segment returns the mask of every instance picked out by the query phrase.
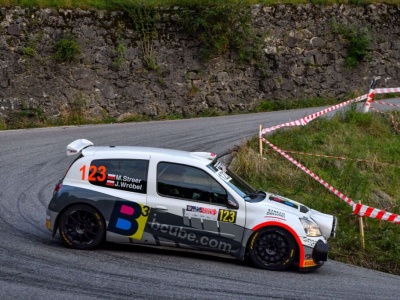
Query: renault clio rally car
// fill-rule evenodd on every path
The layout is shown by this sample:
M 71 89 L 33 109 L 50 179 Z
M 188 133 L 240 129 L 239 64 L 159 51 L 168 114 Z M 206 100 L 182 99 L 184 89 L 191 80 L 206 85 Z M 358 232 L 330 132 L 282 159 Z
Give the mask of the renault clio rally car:
M 270 270 L 282 270 L 293 264 L 297 265 L 301 271 L 319 268 L 328 257 L 327 239 L 335 236 L 337 223 L 336 217 L 313 210 L 295 201 L 276 195 L 254 189 L 232 172 L 211 153 L 203 152 L 190 152 L 158 148 L 123 146 L 95 146 L 87 139 L 78 139 L 67 146 L 67 155 L 77 155 L 61 181 L 57 184 L 47 210 L 46 226 L 55 237 L 58 228 L 62 241 L 68 246 L 75 249 L 93 249 L 104 241 L 195 250 L 228 255 L 242 260 L 247 257 L 258 267 Z

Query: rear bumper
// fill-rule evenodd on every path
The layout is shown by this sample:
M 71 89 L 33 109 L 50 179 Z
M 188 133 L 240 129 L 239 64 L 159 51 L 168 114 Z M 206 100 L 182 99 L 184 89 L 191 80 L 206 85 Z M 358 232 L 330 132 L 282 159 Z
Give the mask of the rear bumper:
M 48 209 L 47 208 L 46 215 L 46 228 L 52 232 L 54 237 L 54 234 L 57 229 L 56 226 L 56 222 L 58 214 L 57 212 L 52 211 Z

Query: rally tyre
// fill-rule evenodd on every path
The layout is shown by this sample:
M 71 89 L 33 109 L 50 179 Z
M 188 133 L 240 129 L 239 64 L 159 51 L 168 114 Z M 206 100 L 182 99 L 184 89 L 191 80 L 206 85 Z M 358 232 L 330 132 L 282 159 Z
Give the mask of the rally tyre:
M 98 210 L 91 206 L 83 204 L 77 204 L 79 205 L 74 205 L 66 209 L 61 215 L 59 223 L 59 233 L 64 243 L 71 248 L 83 250 L 90 250 L 100 245 L 104 239 L 105 233 L 105 223 L 101 215 Z
M 282 270 L 290 266 L 296 254 L 296 244 L 292 235 L 285 230 L 279 227 L 264 227 L 256 232 L 250 239 L 249 250 L 249 256 L 254 265 L 260 268 L 276 271 Z

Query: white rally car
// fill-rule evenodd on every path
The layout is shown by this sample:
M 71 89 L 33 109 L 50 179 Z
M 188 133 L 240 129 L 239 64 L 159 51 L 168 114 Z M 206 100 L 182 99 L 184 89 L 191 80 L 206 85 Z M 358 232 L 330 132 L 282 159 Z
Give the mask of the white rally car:
M 190 152 L 158 148 L 121 146 L 95 146 L 88 140 L 78 139 L 67 146 L 67 155 L 77 155 L 64 177 L 57 185 L 47 210 L 46 226 L 55 236 L 57 228 L 65 245 L 78 249 L 93 249 L 105 241 L 196 250 L 229 255 L 243 260 L 247 255 L 257 267 L 272 270 L 282 270 L 294 263 L 302 270 L 311 270 L 319 267 L 327 260 L 328 252 L 327 238 L 335 236 L 337 222 L 335 217 L 311 209 L 299 203 L 274 194 L 255 190 L 219 162 L 214 153 Z

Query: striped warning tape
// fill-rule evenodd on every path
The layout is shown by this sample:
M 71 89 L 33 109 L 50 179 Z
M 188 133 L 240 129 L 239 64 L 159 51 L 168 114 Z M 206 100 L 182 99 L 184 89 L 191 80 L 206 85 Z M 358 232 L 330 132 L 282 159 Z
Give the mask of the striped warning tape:
M 383 220 L 395 223 L 396 224 L 400 224 L 400 216 L 397 214 L 392 213 L 388 212 L 365 205 L 358 203 L 354 203 L 353 206 L 353 213 L 357 215 L 362 216 Z
M 371 110 L 375 110 L 374 111 L 381 114 L 390 116 L 392 125 L 393 125 L 393 129 L 395 130 L 397 134 L 400 134 L 400 127 L 398 121 L 396 121 L 392 114 L 387 114 L 387 112 L 383 112 L 377 109 L 372 106 L 371 105 Z
M 379 88 L 375 89 L 375 93 L 378 94 L 395 93 L 400 92 L 400 87 L 396 87 L 398 88 Z
M 361 101 L 367 98 L 367 94 L 361 96 L 341 103 L 328 108 L 300 119 L 295 121 L 293 121 L 278 125 L 270 127 L 271 128 L 265 128 L 261 130 L 261 134 L 265 134 L 284 127 L 299 126 L 304 126 L 310 122 L 311 121 L 323 115 L 333 111 L 339 108 L 341 108 L 351 103 L 353 103 Z
M 311 153 L 297 151 L 287 150 L 281 149 L 283 152 L 288 153 L 304 155 L 315 157 L 332 158 L 340 160 L 347 160 L 359 162 L 375 164 L 376 165 L 385 165 L 395 167 L 400 167 L 400 165 L 392 164 L 391 163 L 379 162 L 371 161 L 363 159 L 356 159 L 348 158 L 341 156 L 334 156 L 326 155 Z
M 400 107 L 400 105 L 386 102 L 378 101 L 373 102 L 376 103 L 381 104 L 383 105 L 396 107 Z
M 379 110 L 372 106 L 370 107 L 371 109 L 372 110 L 376 112 L 381 114 L 385 114 L 386 113 Z
M 287 159 L 292 163 L 303 171 L 312 178 L 321 184 L 331 192 L 351 206 L 352 206 L 353 214 L 387 221 L 397 224 L 400 224 L 400 216 L 396 214 L 388 212 L 365 205 L 358 203 L 358 204 L 325 181 L 300 163 L 270 142 L 263 137 L 261 139 L 273 149 Z
M 365 103 L 364 108 L 364 112 L 368 112 L 368 111 L 370 107 L 372 102 L 373 102 L 373 98 L 375 93 L 375 90 L 374 89 L 370 89 L 370 90 L 367 96 L 367 101 Z
M 299 162 L 274 145 L 263 137 L 262 136 L 262 140 L 266 143 L 273 149 L 299 168 L 312 178 L 320 183 L 330 191 L 350 205 L 353 206 L 354 202 L 348 197 L 343 194 L 314 173 L 308 169 Z
M 357 204 L 352 200 L 311 171 L 280 149 L 264 138 L 262 135 L 273 131 L 283 127 L 296 126 L 300 125 L 304 126 L 316 118 L 330 112 L 354 102 L 358 102 L 365 99 L 372 100 L 374 94 L 391 93 L 400 92 L 400 88 L 380 88 L 382 89 L 370 90 L 368 94 L 352 99 L 331 107 L 310 115 L 298 120 L 289 122 L 260 130 L 260 138 L 273 149 L 284 157 L 326 188 L 351 206 L 354 214 L 388 221 L 396 224 L 400 224 L 400 216 L 396 214 L 388 212 L 365 205 L 361 204 Z

